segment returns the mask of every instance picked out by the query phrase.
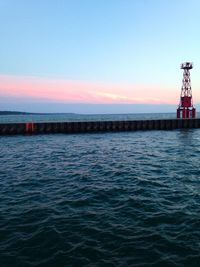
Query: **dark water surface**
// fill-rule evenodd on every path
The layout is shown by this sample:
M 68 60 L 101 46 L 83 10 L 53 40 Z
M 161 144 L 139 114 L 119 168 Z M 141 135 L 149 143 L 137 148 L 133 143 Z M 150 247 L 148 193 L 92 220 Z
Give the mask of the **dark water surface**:
M 200 266 L 200 165 L 199 161 L 200 145 L 200 129 L 187 130 L 132 132 L 96 134 L 17 136 L 10 136 L 0 137 L 0 267 L 25 267 L 39 266 L 43 267 L 84 266 Z

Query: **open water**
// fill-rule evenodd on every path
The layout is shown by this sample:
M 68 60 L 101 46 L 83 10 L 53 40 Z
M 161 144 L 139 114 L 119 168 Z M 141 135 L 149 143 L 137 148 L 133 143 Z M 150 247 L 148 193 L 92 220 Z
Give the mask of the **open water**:
M 161 114 L 157 113 L 151 114 L 152 113 L 140 114 L 141 113 L 135 114 L 92 114 L 88 115 L 80 114 L 72 114 L 60 113 L 58 114 L 41 114 L 19 115 L 1 115 L 0 118 L 0 123 L 21 122 L 53 122 L 60 121 L 58 122 L 69 121 L 99 121 L 112 120 L 110 121 L 119 120 L 131 120 L 152 119 L 165 119 L 163 118 L 171 119 L 175 118 L 176 114 L 174 113 L 165 113 Z
M 0 136 L 0 267 L 27 267 L 110 266 L 200 266 L 200 129 L 183 129 L 167 131 L 144 131 L 113 133 L 67 135 L 63 134 L 28 136 Z

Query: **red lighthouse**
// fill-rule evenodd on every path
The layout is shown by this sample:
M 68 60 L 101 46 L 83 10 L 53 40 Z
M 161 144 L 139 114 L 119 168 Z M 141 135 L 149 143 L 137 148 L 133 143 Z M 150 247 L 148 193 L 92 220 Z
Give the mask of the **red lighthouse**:
M 180 101 L 179 105 L 177 109 L 177 118 L 184 118 L 182 119 L 189 118 L 195 118 L 196 114 L 196 110 L 193 106 L 192 97 L 192 92 L 190 76 L 190 69 L 194 68 L 193 67 L 193 64 L 189 62 L 184 62 L 186 63 L 182 63 L 180 68 L 183 69 L 183 76 L 181 92 Z

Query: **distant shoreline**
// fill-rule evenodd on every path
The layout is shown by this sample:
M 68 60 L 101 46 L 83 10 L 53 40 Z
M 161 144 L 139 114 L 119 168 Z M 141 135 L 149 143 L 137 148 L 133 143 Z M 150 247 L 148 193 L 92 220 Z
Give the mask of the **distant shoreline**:
M 14 111 L 0 111 L 0 115 L 47 115 L 50 113 L 34 113 L 28 112 Z
M 48 115 L 52 113 L 35 113 L 33 112 L 34 113 L 29 112 L 13 111 L 0 111 L 0 116 L 3 115 Z M 65 113 L 68 114 L 73 115 L 76 113 Z M 61 113 L 53 113 L 54 114 L 63 114 Z
M 25 115 L 34 114 L 32 113 L 24 112 L 16 111 L 0 111 L 0 115 Z

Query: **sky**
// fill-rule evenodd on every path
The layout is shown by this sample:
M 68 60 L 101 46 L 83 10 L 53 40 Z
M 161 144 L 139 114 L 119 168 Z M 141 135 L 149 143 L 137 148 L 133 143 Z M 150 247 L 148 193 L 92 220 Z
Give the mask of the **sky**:
M 179 101 L 182 77 L 181 63 L 187 61 L 194 63 L 194 67 L 191 71 L 191 76 L 194 104 L 200 105 L 200 58 L 199 54 L 200 44 L 200 0 L 192 0 L 86 0 L 0 0 L 0 110 L 17 110 L 31 112 L 66 112 L 89 113 L 119 113 L 152 112 L 175 112 Z

